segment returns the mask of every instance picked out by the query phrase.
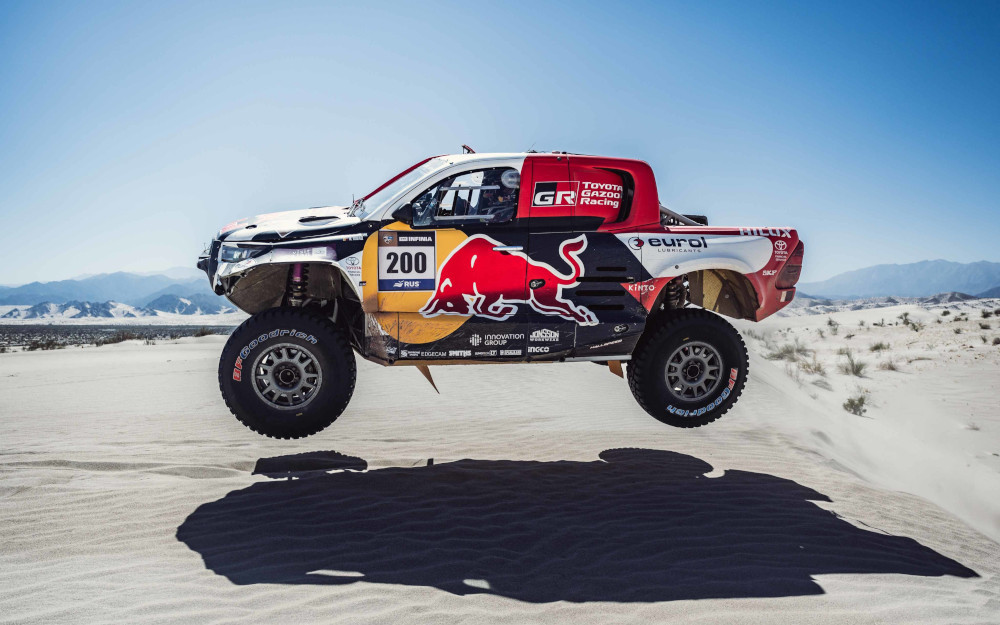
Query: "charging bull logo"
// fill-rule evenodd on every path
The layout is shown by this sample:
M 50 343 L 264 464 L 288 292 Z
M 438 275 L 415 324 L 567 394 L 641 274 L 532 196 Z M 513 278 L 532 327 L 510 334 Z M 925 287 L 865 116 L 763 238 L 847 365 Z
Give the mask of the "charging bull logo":
M 517 313 L 517 303 L 529 304 L 538 313 L 557 316 L 584 325 L 597 325 L 597 318 L 591 311 L 564 298 L 562 294 L 563 289 L 575 286 L 584 274 L 584 267 L 578 258 L 588 245 L 584 234 L 560 244 L 559 253 L 570 269 L 568 274 L 560 274 L 550 265 L 531 260 L 524 252 L 495 250 L 501 243 L 485 235 L 475 235 L 465 241 L 449 255 L 441 267 L 437 290 L 419 312 L 426 318 L 444 314 L 469 316 L 475 315 L 501 321 Z

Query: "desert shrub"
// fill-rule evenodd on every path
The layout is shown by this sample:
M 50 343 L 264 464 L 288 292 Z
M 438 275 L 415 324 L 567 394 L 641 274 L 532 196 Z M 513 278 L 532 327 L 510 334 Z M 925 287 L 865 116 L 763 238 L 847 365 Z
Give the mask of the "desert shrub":
M 898 371 L 898 367 L 895 361 L 890 358 L 890 359 L 880 362 L 878 366 L 879 370 L 892 371 Z
M 948 316 L 951 314 L 950 310 L 944 310 L 941 312 L 941 316 Z
M 863 320 L 859 320 L 858 326 L 862 328 L 865 327 L 865 321 Z
M 9 351 L 7 346 L 5 345 L 0 345 L 0 354 L 7 353 Z
M 953 330 L 956 335 L 960 334 L 962 333 L 962 329 L 960 328 L 954 328 Z
M 919 332 L 925 327 L 924 324 L 917 322 L 911 322 L 910 325 L 911 329 L 916 332 Z
M 929 357 L 923 356 L 919 356 L 907 359 L 907 364 L 912 364 L 913 362 L 924 361 L 928 361 L 933 360 Z
M 823 330 L 823 329 L 820 328 L 816 330 L 818 334 L 820 339 L 825 339 L 825 334 Z
M 981 335 L 981 339 L 984 345 L 985 344 L 988 342 L 988 339 L 986 335 Z
M 885 321 L 883 317 L 881 320 L 880 318 L 880 322 L 871 324 L 874 326 L 881 327 L 885 327 Z
M 845 350 L 845 353 L 841 354 L 847 359 L 839 365 L 839 369 L 843 374 L 859 377 L 863 377 L 864 372 L 867 367 L 867 363 L 856 359 L 850 350 Z
M 870 352 L 878 352 L 887 350 L 891 348 L 891 344 L 880 341 L 870 346 Z
M 798 386 L 802 386 L 802 379 L 800 369 L 792 363 L 786 363 L 784 369 L 785 367 L 785 372 L 791 379 L 795 381 Z
M 850 334 L 845 335 L 845 339 L 849 340 L 853 338 L 856 335 L 852 333 Z
M 802 357 L 809 355 L 812 351 L 800 342 L 796 337 L 793 342 L 782 345 L 765 356 L 771 360 L 784 360 L 793 362 Z
M 99 347 L 104 345 L 120 343 L 129 340 L 136 340 L 148 338 L 146 336 L 129 330 L 119 330 L 108 336 L 101 338 L 95 341 L 95 346 Z
M 850 413 L 859 416 L 864 416 L 867 409 L 866 406 L 868 399 L 868 391 L 861 390 L 857 395 L 848 398 L 843 404 L 843 408 Z
M 804 361 L 800 363 L 801 368 L 807 373 L 819 375 L 825 375 L 826 371 L 824 365 L 816 359 L 815 354 L 810 361 Z
M 981 316 L 983 319 L 987 319 L 993 316 L 994 313 L 991 311 L 986 309 L 982 309 L 984 310 L 981 310 Z
M 910 321 L 909 318 L 909 312 L 904 312 L 897 316 L 904 325 L 908 325 Z
M 191 334 L 195 337 L 200 337 L 212 335 L 216 334 L 215 330 L 205 327 L 200 327 Z
M 48 339 L 33 340 L 29 341 L 25 347 L 25 351 L 44 351 L 62 349 L 66 346 L 52 338 L 46 338 Z
M 763 335 L 757 332 L 752 329 L 748 329 L 745 331 L 745 335 L 758 341 L 763 340 Z
M 979 322 L 979 328 L 983 330 L 987 330 L 991 329 L 991 324 L 986 322 Z
M 995 337 L 992 342 L 992 345 L 997 346 L 995 345 L 1000 345 L 1000 337 Z
M 937 319 L 935 320 L 937 324 L 941 324 L 942 322 L 942 320 L 941 319 Z

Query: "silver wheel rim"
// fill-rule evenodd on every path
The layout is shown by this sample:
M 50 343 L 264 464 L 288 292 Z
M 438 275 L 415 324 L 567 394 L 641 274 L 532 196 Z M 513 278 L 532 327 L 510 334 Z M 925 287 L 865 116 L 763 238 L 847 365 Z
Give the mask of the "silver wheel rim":
M 283 410 L 301 409 L 310 403 L 319 392 L 323 381 L 322 371 L 314 354 L 306 348 L 295 344 L 283 343 L 272 346 L 260 354 L 254 363 L 253 372 L 253 382 L 254 390 L 261 399 L 272 407 Z
M 667 361 L 665 376 L 668 387 L 677 398 L 687 401 L 698 401 L 710 395 L 718 386 L 721 380 L 722 361 L 716 349 L 707 343 L 694 341 L 684 344 L 675 350 Z

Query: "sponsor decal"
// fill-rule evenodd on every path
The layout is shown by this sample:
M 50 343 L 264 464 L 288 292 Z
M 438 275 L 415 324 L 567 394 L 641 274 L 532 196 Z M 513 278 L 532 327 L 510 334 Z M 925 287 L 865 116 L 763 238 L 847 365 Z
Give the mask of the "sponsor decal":
M 623 339 L 618 339 L 609 341 L 598 344 L 593 345 L 586 347 L 589 349 L 597 349 L 613 345 L 622 343 Z
M 389 355 L 395 355 L 397 351 L 396 347 L 389 346 L 385 348 L 386 353 Z
M 317 339 L 313 336 L 296 330 L 276 329 L 268 333 L 264 333 L 255 338 L 242 348 L 234 364 L 233 377 L 233 381 L 241 381 L 242 374 L 243 362 L 248 359 L 251 352 L 259 345 L 271 339 L 283 337 L 296 338 L 313 344 L 317 344 Z
M 361 251 L 344 259 L 340 264 L 349 278 L 356 282 L 360 281 L 362 273 Z
M 529 336 L 529 341 L 536 342 L 555 342 L 559 340 L 559 332 L 544 328 L 533 331 Z
M 715 400 L 706 406 L 697 409 L 691 410 L 677 408 L 672 405 L 666 406 L 669 413 L 684 417 L 693 417 L 700 416 L 715 409 L 729 397 L 735 385 L 738 375 L 738 368 L 732 368 L 727 386 Z
M 535 182 L 534 191 L 532 198 L 532 206 L 537 207 L 570 207 L 576 205 L 579 194 L 579 182 L 561 181 L 557 182 Z
M 777 274 L 777 270 L 765 270 L 762 272 L 763 276 L 773 276 Z
M 619 324 L 614 327 L 614 332 L 619 334 L 627 331 L 629 326 L 626 324 Z
M 468 357 L 472 355 L 472 350 L 449 350 L 448 355 L 451 357 Z
M 580 193 L 579 205 L 584 206 L 607 206 L 618 207 L 621 201 L 623 190 L 623 186 L 609 183 L 581 182 L 582 189 Z
M 774 259 L 778 261 L 786 261 L 788 258 L 788 243 L 782 240 L 774 241 L 773 247 L 774 251 Z
M 447 353 L 443 351 L 419 351 L 419 357 L 443 357 L 447 356 Z M 411 352 L 412 355 L 415 352 Z
M 378 255 L 378 291 L 430 291 L 435 289 L 436 259 L 436 232 L 416 233 L 388 231 L 383 231 L 379 238 Z
M 774 249 L 775 249 L 779 251 L 785 251 L 787 248 L 787 243 L 784 241 L 779 240 L 774 243 Z
M 644 238 L 634 237 L 629 240 L 629 246 L 633 249 L 637 250 L 645 246 L 656 252 L 663 253 L 667 252 L 688 253 L 699 253 L 709 246 L 705 237 L 650 237 Z
M 478 346 L 484 344 L 487 346 L 501 346 L 505 345 L 510 341 L 516 341 L 523 340 L 525 336 L 523 333 L 504 333 L 502 334 L 487 334 L 483 335 L 477 334 L 471 336 L 469 341 L 472 346 Z
M 627 290 L 632 293 L 652 293 L 655 289 L 655 284 L 648 281 L 638 283 L 631 283 L 626 286 Z
M 506 320 L 518 311 L 516 304 L 527 304 L 538 313 L 560 317 L 584 325 L 598 324 L 597 316 L 587 308 L 574 303 L 563 296 L 563 290 L 577 285 L 586 270 L 578 257 L 587 247 L 586 234 L 563 241 L 559 248 L 559 255 L 569 269 L 568 273 L 560 273 L 551 265 L 533 260 L 521 251 L 500 252 L 493 249 L 502 243 L 486 235 L 480 234 L 468 238 L 451 253 L 441 266 L 437 281 L 438 287 L 419 312 L 426 318 L 442 315 L 480 316 L 499 321 Z M 541 286 L 525 289 L 525 284 L 536 284 L 541 279 Z
M 549 353 L 552 347 L 548 346 L 531 346 L 529 345 L 527 349 L 529 354 L 536 353 Z
M 494 357 L 498 355 L 498 350 L 487 350 L 485 351 L 474 351 L 474 355 L 478 357 Z
M 739 234 L 745 236 L 765 236 L 787 238 L 791 238 L 790 229 L 786 228 L 772 228 L 768 227 L 760 228 L 745 228 L 741 227 L 739 230 Z
M 522 356 L 522 350 L 517 350 L 507 349 L 505 350 L 500 350 L 500 356 Z

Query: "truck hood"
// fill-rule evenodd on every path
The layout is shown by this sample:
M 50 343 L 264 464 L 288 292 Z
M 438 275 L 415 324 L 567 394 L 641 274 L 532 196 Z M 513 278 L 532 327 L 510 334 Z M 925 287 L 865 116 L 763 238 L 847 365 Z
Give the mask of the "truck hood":
M 227 241 L 259 241 L 272 242 L 295 238 L 302 235 L 314 235 L 321 232 L 332 231 L 358 224 L 361 219 L 348 215 L 350 208 L 345 206 L 326 206 L 264 214 L 238 220 L 223 227 L 219 232 L 216 238 Z

